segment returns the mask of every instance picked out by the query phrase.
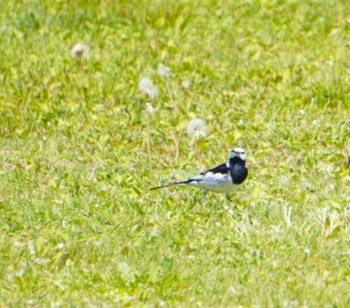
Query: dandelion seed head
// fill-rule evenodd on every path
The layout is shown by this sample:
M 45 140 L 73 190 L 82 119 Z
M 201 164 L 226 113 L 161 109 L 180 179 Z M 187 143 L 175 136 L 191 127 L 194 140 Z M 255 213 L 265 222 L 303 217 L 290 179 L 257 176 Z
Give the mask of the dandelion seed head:
M 146 103 L 146 107 L 145 109 L 146 113 L 150 114 L 148 115 L 153 115 L 156 111 L 152 104 L 150 103 Z
M 56 249 L 63 249 L 65 247 L 64 243 L 59 243 L 56 245 Z
M 186 89 L 186 90 L 192 87 L 192 85 L 191 81 L 187 80 L 183 80 L 181 84 L 182 88 Z
M 214 117 L 211 113 L 207 118 L 208 121 L 210 121 L 214 120 Z
M 304 251 L 304 253 L 308 256 L 310 256 L 311 252 L 312 251 L 308 248 L 307 247 Z
M 28 247 L 30 254 L 34 255 L 36 254 L 36 250 L 35 246 L 33 242 L 30 242 L 26 245 L 28 245 Z
M 71 51 L 71 55 L 73 58 L 80 59 L 89 59 L 90 55 L 90 49 L 87 45 L 79 43 L 75 45 L 74 46 Z
M 139 83 L 139 90 L 144 94 L 151 100 L 153 100 L 158 96 L 159 92 L 159 91 L 158 87 L 154 85 L 151 79 L 147 77 L 142 77 Z
M 144 93 L 149 88 L 153 86 L 153 83 L 151 79 L 147 77 L 143 77 L 139 82 L 139 90 Z
M 18 247 L 23 245 L 22 244 L 20 241 L 19 241 L 15 240 L 13 244 L 15 244 L 13 245 Z
M 171 72 L 170 68 L 165 66 L 162 64 L 161 63 L 158 67 L 158 68 L 157 72 L 159 76 L 165 78 L 169 78 L 171 74 Z
M 187 132 L 188 136 L 193 138 L 195 142 L 207 136 L 207 130 L 206 123 L 204 120 L 200 119 L 194 119 L 190 121 L 187 127 Z
M 147 92 L 146 93 L 146 94 L 150 100 L 152 100 L 156 99 L 159 93 L 159 90 L 157 86 L 152 86 L 154 87 L 149 88 Z
M 21 269 L 13 274 L 15 275 L 13 276 L 18 277 L 22 277 L 25 273 L 26 272 L 25 269 Z

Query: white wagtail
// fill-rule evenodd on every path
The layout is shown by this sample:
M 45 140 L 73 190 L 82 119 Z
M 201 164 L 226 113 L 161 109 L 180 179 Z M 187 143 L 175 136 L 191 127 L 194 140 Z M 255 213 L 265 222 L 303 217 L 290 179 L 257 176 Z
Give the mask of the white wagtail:
M 230 154 L 228 161 L 216 167 L 202 172 L 197 176 L 189 178 L 188 180 L 175 182 L 164 185 L 151 188 L 151 190 L 156 189 L 180 185 L 186 185 L 201 188 L 205 190 L 220 193 L 226 193 L 228 199 L 228 193 L 232 192 L 236 187 L 238 185 L 244 182 L 248 175 L 248 170 L 246 166 L 245 167 L 246 159 L 245 150 L 241 148 L 234 148 Z

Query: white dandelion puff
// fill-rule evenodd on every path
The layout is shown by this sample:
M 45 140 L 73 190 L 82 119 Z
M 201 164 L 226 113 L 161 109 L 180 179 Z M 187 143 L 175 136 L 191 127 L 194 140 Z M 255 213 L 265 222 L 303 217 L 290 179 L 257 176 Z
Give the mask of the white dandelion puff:
M 27 245 L 30 253 L 31 255 L 35 255 L 36 254 L 36 250 L 35 246 L 33 242 L 29 242 Z
M 22 277 L 26 272 L 26 270 L 25 269 L 21 269 L 13 274 L 17 277 Z
M 191 81 L 187 80 L 183 80 L 181 84 L 182 88 L 186 90 L 192 87 L 192 85 Z
M 142 77 L 139 83 L 139 90 L 144 93 L 151 87 L 153 86 L 153 83 L 151 79 L 147 77 L 143 77 L 143 79 Z
M 158 96 L 159 92 L 159 91 L 158 87 L 154 85 L 151 79 L 147 77 L 144 77 L 140 80 L 139 85 L 139 90 L 144 94 L 151 100 L 153 100 Z
M 171 76 L 171 72 L 170 68 L 165 66 L 162 64 L 161 63 L 158 67 L 158 68 L 157 72 L 159 76 L 165 78 L 169 78 Z
M 61 250 L 59 249 L 63 249 L 65 247 L 64 243 L 58 243 L 55 248 Z
M 72 57 L 80 60 L 85 59 L 89 59 L 90 55 L 90 49 L 87 45 L 79 43 L 75 45 L 74 46 L 71 51 L 71 55 Z
M 207 136 L 207 130 L 206 123 L 204 120 L 200 119 L 194 119 L 190 121 L 187 127 L 187 132 L 188 136 L 192 137 L 194 141 L 197 141 Z
M 152 115 L 156 112 L 156 110 L 151 103 L 146 103 L 146 107 L 145 110 L 147 114 Z
M 15 240 L 13 244 L 15 244 L 13 245 L 18 247 L 23 245 L 22 244 L 22 243 L 16 240 Z
M 152 100 L 156 99 L 159 93 L 159 90 L 157 86 L 154 86 L 149 89 L 148 90 L 146 94 L 150 100 Z

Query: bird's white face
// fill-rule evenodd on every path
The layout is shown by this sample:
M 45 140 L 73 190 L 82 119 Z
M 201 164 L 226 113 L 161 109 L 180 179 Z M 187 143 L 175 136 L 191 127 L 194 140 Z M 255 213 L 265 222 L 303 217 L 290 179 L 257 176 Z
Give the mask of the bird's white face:
M 240 148 L 234 148 L 231 153 L 230 155 L 230 159 L 235 157 L 239 157 L 240 158 L 244 161 L 246 160 L 246 154 L 244 149 Z

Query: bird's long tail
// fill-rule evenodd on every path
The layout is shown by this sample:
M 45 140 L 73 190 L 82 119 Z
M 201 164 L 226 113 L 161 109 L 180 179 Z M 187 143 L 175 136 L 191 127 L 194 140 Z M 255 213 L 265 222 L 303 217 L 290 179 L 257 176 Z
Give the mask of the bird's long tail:
M 175 182 L 171 183 L 155 187 L 150 188 L 150 190 L 153 190 L 163 188 L 174 186 L 187 184 L 193 181 L 193 179 L 188 179 L 190 180 Z

